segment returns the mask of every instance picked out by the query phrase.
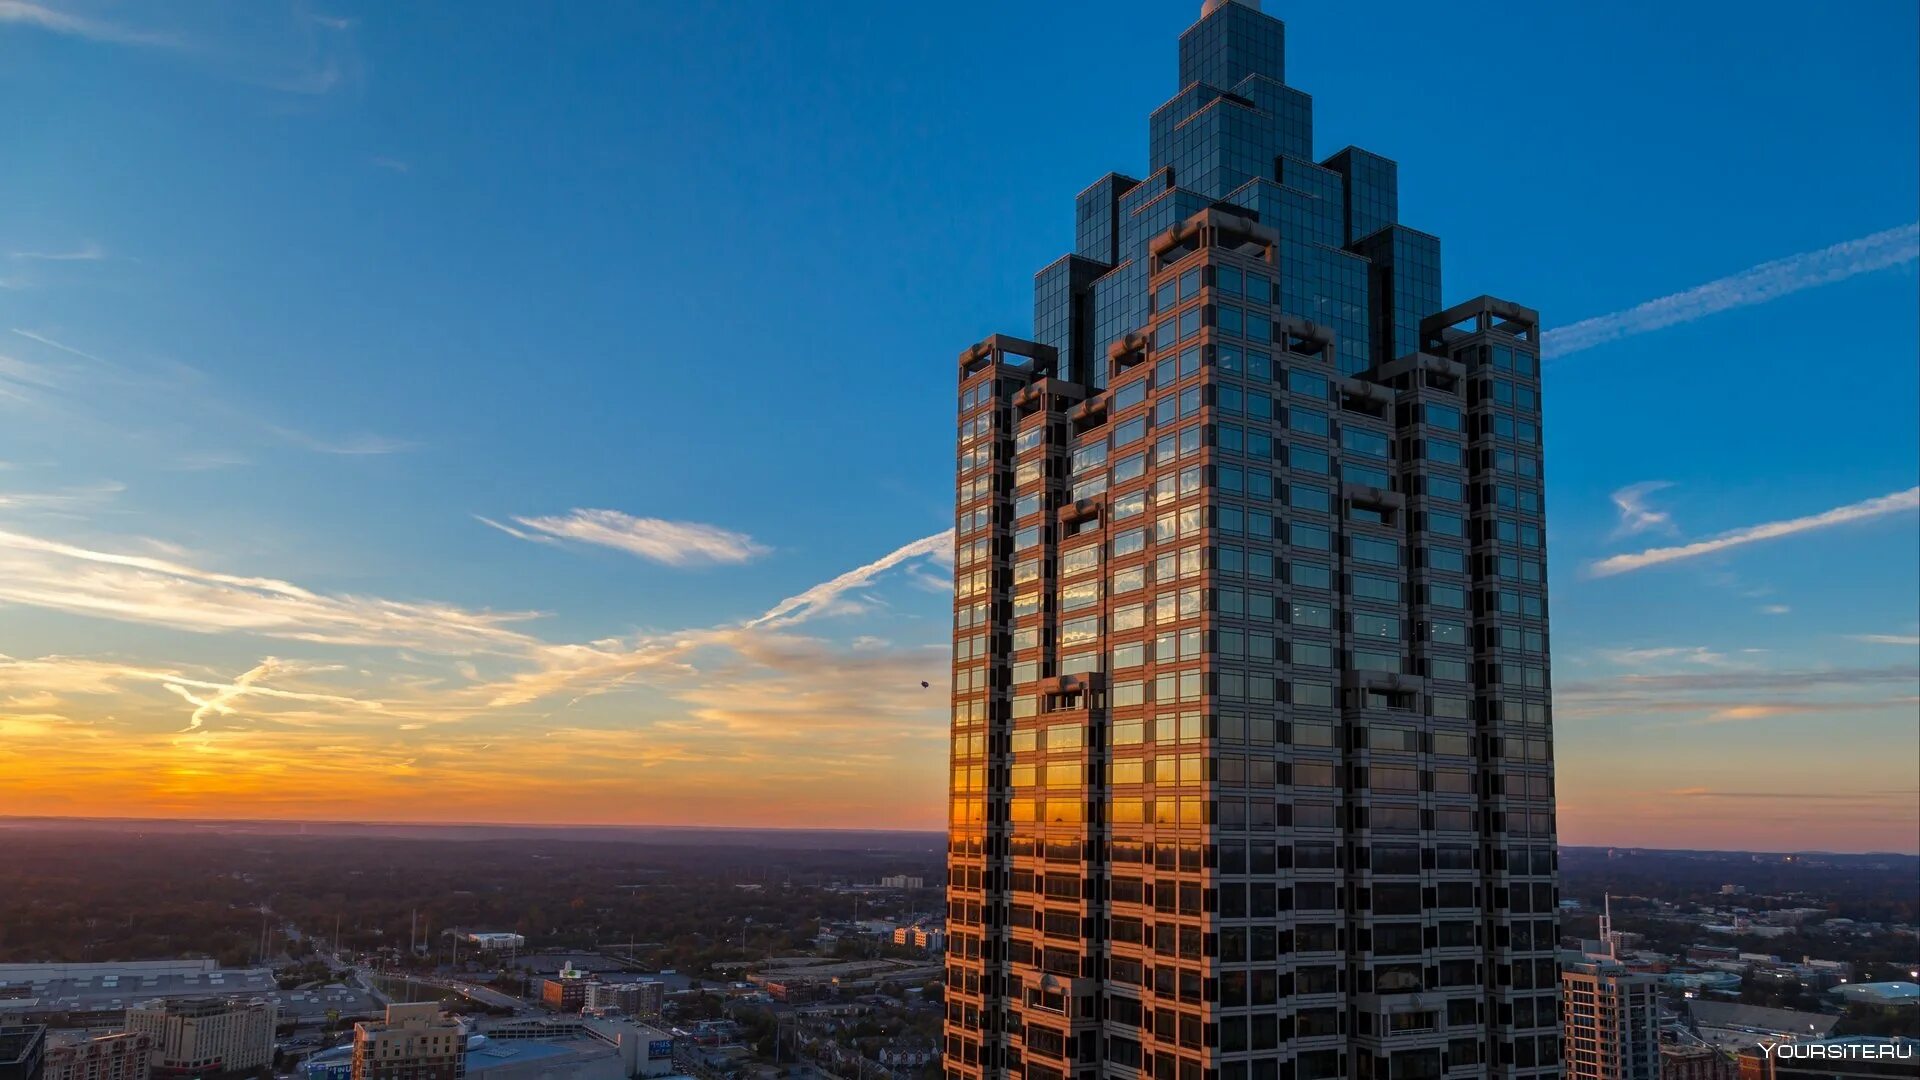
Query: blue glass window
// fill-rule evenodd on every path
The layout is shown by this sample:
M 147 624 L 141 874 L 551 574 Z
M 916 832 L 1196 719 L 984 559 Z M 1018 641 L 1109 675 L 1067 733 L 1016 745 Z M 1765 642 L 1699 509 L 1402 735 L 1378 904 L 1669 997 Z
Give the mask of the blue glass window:
M 1296 369 L 1288 369 L 1288 387 L 1292 392 L 1322 400 L 1328 397 L 1328 382 L 1325 377 L 1313 372 Z
M 1328 551 L 1332 549 L 1331 535 L 1328 529 L 1320 526 L 1297 522 L 1293 522 L 1288 524 L 1288 541 L 1292 546 L 1310 550 Z
M 1315 485 L 1300 484 L 1292 484 L 1288 486 L 1289 504 L 1295 508 L 1325 512 L 1331 512 L 1331 498 L 1329 490 Z
M 1384 489 L 1392 487 L 1387 472 L 1375 467 L 1349 462 L 1342 462 L 1341 475 L 1343 481 L 1350 484 L 1364 485 Z
M 1395 542 L 1360 536 L 1351 536 L 1349 540 L 1349 553 L 1353 558 L 1364 561 L 1386 564 L 1397 564 L 1399 559 L 1399 547 Z
M 1341 434 L 1341 445 L 1346 451 L 1371 457 L 1384 459 L 1389 456 L 1389 440 L 1382 435 L 1348 426 L 1343 426 Z
M 1330 428 L 1329 421 L 1326 413 L 1320 411 L 1291 406 L 1287 412 L 1288 427 L 1298 431 L 1323 436 L 1329 434 Z

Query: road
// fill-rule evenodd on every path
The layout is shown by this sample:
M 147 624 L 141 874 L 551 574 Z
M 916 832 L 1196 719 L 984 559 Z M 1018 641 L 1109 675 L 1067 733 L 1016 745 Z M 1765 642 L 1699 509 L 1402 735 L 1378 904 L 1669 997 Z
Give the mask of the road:
M 522 999 L 484 986 L 448 979 L 439 982 L 447 988 L 454 990 L 474 1000 L 500 1007 L 512 1008 L 516 1015 L 530 1015 L 538 1011 Z
M 541 1012 L 523 999 L 480 985 L 442 977 L 404 975 L 393 972 L 374 972 L 372 976 L 391 982 L 405 982 L 420 986 L 453 992 L 480 1003 L 513 1010 L 515 1016 L 537 1015 Z M 360 972 L 355 976 L 364 981 L 368 973 Z

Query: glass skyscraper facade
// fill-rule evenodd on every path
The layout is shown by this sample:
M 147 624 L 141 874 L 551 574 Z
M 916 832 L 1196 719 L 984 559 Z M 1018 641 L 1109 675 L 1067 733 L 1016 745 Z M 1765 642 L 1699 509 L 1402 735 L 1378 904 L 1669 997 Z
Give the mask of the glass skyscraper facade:
M 1311 99 L 1284 84 L 1283 25 L 1247 2 L 1212 0 L 1179 41 L 1180 91 L 1150 117 L 1148 177 L 1104 176 L 1077 197 L 1075 250 L 1037 273 L 1034 341 L 996 335 L 960 353 L 945 1069 L 952 1080 L 1301 1080 L 1559 1076 L 1557 897 L 1536 313 L 1487 296 L 1442 309 L 1438 238 L 1399 224 L 1395 163 L 1356 147 L 1313 161 Z

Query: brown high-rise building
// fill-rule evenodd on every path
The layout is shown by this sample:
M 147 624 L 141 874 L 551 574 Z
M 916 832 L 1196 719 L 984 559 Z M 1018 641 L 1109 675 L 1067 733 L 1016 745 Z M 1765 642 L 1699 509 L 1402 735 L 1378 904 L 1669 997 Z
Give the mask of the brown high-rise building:
M 1558 930 L 1539 397 L 1538 315 L 1489 296 L 1442 308 L 1437 238 L 1399 225 L 1394 162 L 1351 147 L 1314 163 L 1309 99 L 1283 83 L 1283 26 L 1250 3 L 1212 0 L 1180 41 L 1180 92 L 1151 116 L 1151 169 L 1143 181 L 1110 173 L 1078 197 L 1076 250 L 1036 275 L 1036 341 L 994 336 L 960 354 L 946 1062 L 949 1080 L 1420 1080 L 1559 1076 Z
M 1658 1001 L 1660 981 L 1655 975 L 1633 972 L 1610 958 L 1592 956 L 1564 961 L 1561 973 L 1562 1007 L 1564 1017 L 1565 1073 L 1568 1080 L 1661 1080 L 1663 1059 L 1659 1039 Z

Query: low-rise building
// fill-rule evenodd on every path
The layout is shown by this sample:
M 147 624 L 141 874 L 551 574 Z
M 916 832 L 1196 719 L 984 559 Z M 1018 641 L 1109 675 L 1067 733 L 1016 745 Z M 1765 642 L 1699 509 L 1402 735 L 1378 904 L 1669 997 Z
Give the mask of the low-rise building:
M 0 965 L 0 1016 L 12 1018 L 5 1022 L 44 1023 L 55 1017 L 61 1026 L 76 1028 L 119 1027 L 128 1009 L 153 1001 L 214 997 L 269 997 L 277 987 L 269 968 L 222 969 L 214 959 L 193 960 L 81 963 L 14 964 Z
M 302 1080 L 351 1080 L 353 1064 L 353 1044 L 349 1044 L 321 1051 L 306 1058 L 298 1067 Z
M 458 1080 L 464 1073 L 465 1034 L 458 1022 L 444 1013 L 437 1002 L 388 1005 L 384 1022 L 356 1022 L 351 1080 Z
M 543 979 L 541 989 L 541 1002 L 549 1007 L 562 1011 L 577 1011 L 587 1004 L 588 988 L 598 980 L 591 972 L 574 968 L 569 962 L 553 977 Z
M 151 1066 L 152 1040 L 146 1033 L 127 1031 L 86 1038 L 56 1038 L 49 1043 L 44 1060 L 43 1080 L 148 1080 Z
M 500 932 L 470 932 L 465 935 L 466 941 L 484 951 L 518 950 L 525 947 L 526 941 L 524 936 L 516 933 Z
M 629 1080 L 664 1076 L 674 1072 L 672 1035 L 657 1029 L 621 1020 L 585 1018 L 576 1024 L 549 1025 L 556 1038 L 474 1036 L 469 1042 L 464 1080 Z M 514 1029 L 517 1036 L 525 1034 L 524 1026 Z
M 895 931 L 893 937 L 894 944 L 920 949 L 930 953 L 944 951 L 946 940 L 946 934 L 943 928 L 936 926 L 915 925 L 899 927 Z
M 151 1071 L 158 1076 L 196 1076 L 209 1073 L 250 1071 L 272 1064 L 278 1012 L 275 1003 L 264 999 L 197 998 L 152 1001 L 126 1010 L 127 1030 L 148 1035 L 151 1041 Z
M 1686 1010 L 1694 1034 L 1704 1041 L 1727 1050 L 1738 1050 L 1766 1041 L 1812 1041 L 1826 1038 L 1839 1018 L 1837 1014 L 1823 1014 L 1758 1006 L 1741 1003 L 1697 999 L 1686 1002 Z
M 585 1006 L 589 1010 L 620 1013 L 632 1017 L 659 1015 L 664 1004 L 664 985 L 655 981 L 643 980 L 626 982 L 591 981 L 586 987 Z
M 1829 992 L 1848 1005 L 1864 1005 L 1887 1009 L 1899 1009 L 1920 1007 L 1920 984 L 1902 981 L 1898 982 L 1858 983 L 1840 983 Z
M 466 1080 L 626 1080 L 616 1049 L 594 1039 L 576 1038 L 571 1040 L 482 1042 L 469 1048 L 466 1061 Z
M 931 1063 L 939 1057 L 938 1051 L 926 1045 L 897 1045 L 883 1047 L 878 1051 L 877 1059 L 882 1066 L 905 1068 L 922 1066 Z
M 1675 1044 L 1663 1044 L 1660 1049 L 1660 1080 L 1738 1080 L 1739 1072 L 1735 1057 L 1729 1052 L 1705 1046 L 1686 1046 Z
M 541 1040 L 554 1040 L 580 1037 L 585 1034 L 587 1018 L 576 1013 L 553 1016 L 537 1016 L 485 1019 L 479 1020 L 479 1032 L 490 1042 Z

